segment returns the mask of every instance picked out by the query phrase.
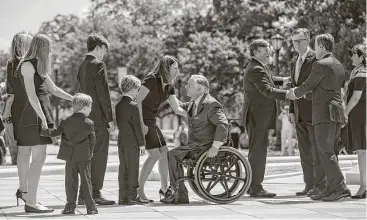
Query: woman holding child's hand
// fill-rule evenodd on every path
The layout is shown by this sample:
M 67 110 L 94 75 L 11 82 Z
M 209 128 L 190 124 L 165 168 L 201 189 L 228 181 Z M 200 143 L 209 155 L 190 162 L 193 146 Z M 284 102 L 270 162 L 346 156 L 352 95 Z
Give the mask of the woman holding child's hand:
M 165 198 L 172 194 L 172 190 L 168 188 L 168 164 L 167 155 L 168 149 L 162 133 L 156 124 L 156 119 L 158 116 L 158 109 L 159 105 L 168 100 L 175 113 L 187 117 L 187 113 L 179 105 L 179 101 L 175 95 L 175 91 L 173 87 L 175 79 L 179 72 L 177 59 L 171 56 L 165 55 L 159 61 L 152 72 L 147 75 L 143 82 L 137 98 L 140 113 L 143 120 L 142 123 L 146 141 L 146 150 L 148 153 L 148 157 L 142 167 L 139 178 L 139 188 L 138 193 L 140 198 L 148 200 L 144 192 L 144 185 L 156 162 L 159 160 L 158 168 L 161 179 L 161 188 L 158 193 Z

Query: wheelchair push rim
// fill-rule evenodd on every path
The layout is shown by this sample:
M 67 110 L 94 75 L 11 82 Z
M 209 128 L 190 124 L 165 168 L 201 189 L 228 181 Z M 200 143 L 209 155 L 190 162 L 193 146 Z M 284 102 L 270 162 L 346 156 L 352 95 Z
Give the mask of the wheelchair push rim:
M 220 149 L 217 156 L 213 158 L 208 158 L 206 154 L 203 154 L 199 159 L 194 170 L 195 180 L 195 184 L 200 194 L 208 200 L 217 203 L 224 204 L 231 203 L 237 200 L 249 189 L 252 177 L 250 164 L 243 154 L 237 150 L 226 146 Z

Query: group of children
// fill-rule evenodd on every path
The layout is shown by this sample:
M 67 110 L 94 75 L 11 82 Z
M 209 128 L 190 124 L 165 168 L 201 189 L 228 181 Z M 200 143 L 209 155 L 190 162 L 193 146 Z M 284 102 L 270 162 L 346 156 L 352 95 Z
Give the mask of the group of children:
M 59 127 L 55 129 L 42 128 L 41 136 L 53 137 L 61 135 L 61 143 L 57 158 L 66 161 L 65 172 L 65 185 L 67 202 L 61 214 L 75 214 L 76 203 L 78 187 L 78 174 L 85 187 L 83 190 L 87 210 L 87 214 L 97 214 L 98 212 L 92 197 L 92 190 L 90 169 L 90 162 L 93 155 L 93 151 L 95 143 L 94 123 L 88 117 L 91 111 L 92 102 L 92 98 L 85 94 L 79 93 L 74 96 L 72 104 L 74 113 L 70 116 L 61 122 Z M 135 100 L 141 86 L 140 80 L 133 75 L 128 75 L 121 78 L 120 86 L 123 96 L 115 108 L 117 124 L 119 130 L 118 141 L 120 166 L 119 164 L 119 205 L 133 205 L 142 203 L 137 196 L 139 168 L 139 163 L 140 149 L 145 147 L 145 141 L 140 118 L 138 106 Z

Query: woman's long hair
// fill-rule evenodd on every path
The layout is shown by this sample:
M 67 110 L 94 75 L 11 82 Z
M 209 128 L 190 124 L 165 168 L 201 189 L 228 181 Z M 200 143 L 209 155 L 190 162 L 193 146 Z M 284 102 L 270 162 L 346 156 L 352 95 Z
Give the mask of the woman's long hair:
M 35 35 L 31 42 L 30 47 L 27 53 L 24 58 L 20 63 L 18 67 L 19 69 L 23 62 L 26 62 L 30 60 L 37 59 L 37 71 L 40 76 L 45 76 L 50 73 L 51 67 L 50 53 L 51 51 L 51 42 L 50 38 L 43 34 L 39 34 Z
M 16 70 L 20 60 L 24 58 L 25 54 L 28 52 L 32 38 L 32 36 L 28 34 L 24 33 L 17 33 L 13 38 L 11 45 L 10 51 L 9 52 L 10 56 L 9 58 L 9 62 L 12 66 L 12 73 L 15 74 Z
M 169 80 L 170 76 L 170 69 L 171 65 L 178 62 L 178 61 L 175 57 L 168 55 L 164 55 L 164 56 L 160 58 L 160 59 L 151 73 L 152 74 L 156 75 L 157 74 L 161 77 L 164 83 L 169 84 L 170 84 Z

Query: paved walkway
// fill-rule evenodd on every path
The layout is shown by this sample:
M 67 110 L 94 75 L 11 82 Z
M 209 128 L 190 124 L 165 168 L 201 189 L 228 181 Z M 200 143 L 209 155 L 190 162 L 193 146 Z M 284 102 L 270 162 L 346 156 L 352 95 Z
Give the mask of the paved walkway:
M 20 206 L 16 206 L 15 194 L 18 184 L 18 179 L 15 177 L 1 178 L 0 183 L 1 187 L 0 192 L 0 219 L 86 219 L 90 218 L 105 219 L 335 219 L 366 219 L 366 199 L 360 200 L 346 199 L 341 201 L 329 203 L 318 201 L 313 201 L 306 197 L 300 197 L 294 196 L 295 192 L 303 187 L 302 178 L 300 175 L 283 178 L 275 178 L 266 180 L 264 186 L 269 191 L 276 192 L 279 196 L 269 199 L 256 199 L 245 196 L 235 203 L 224 205 L 213 204 L 202 200 L 190 191 L 190 205 L 164 205 L 158 202 L 142 206 L 120 206 L 116 205 L 112 206 L 98 206 L 100 214 L 92 216 L 87 216 L 85 206 L 78 206 L 76 215 L 70 216 L 60 215 L 61 211 L 65 203 L 64 183 L 64 179 L 63 175 L 48 175 L 41 177 L 39 195 L 39 201 L 43 204 L 54 208 L 55 212 L 47 214 L 25 214 L 23 203 Z M 106 176 L 103 194 L 106 198 L 117 200 L 118 196 L 117 172 L 108 172 Z M 158 201 L 158 191 L 160 187 L 160 181 L 148 181 L 146 187 L 146 194 L 156 201 Z M 357 190 L 357 186 L 349 186 L 353 193 Z

